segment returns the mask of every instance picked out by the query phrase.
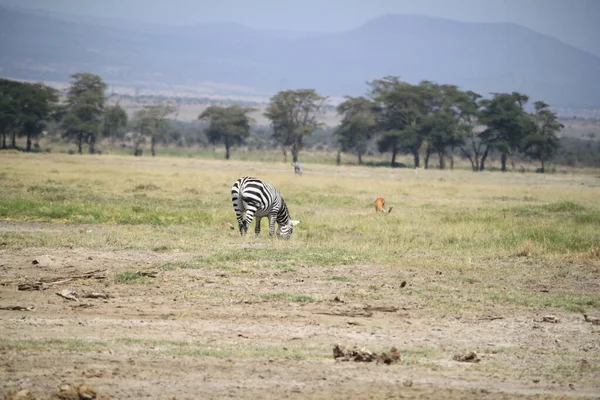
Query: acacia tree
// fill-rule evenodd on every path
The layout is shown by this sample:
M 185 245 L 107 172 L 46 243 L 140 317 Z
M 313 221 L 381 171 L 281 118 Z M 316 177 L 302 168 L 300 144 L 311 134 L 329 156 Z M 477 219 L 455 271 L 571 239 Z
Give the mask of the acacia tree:
M 21 119 L 22 127 L 22 133 L 26 138 L 26 152 L 31 151 L 33 138 L 39 137 L 47 122 L 52 116 L 56 108 L 58 100 L 58 94 L 56 90 L 41 84 L 26 84 L 19 100 L 22 115 Z
M 470 162 L 473 172 L 483 171 L 484 167 L 484 162 L 489 150 L 489 137 L 481 135 L 481 130 L 478 130 L 478 118 L 480 114 L 480 103 L 481 95 L 471 91 L 466 91 L 456 104 L 459 110 L 460 128 L 462 130 L 465 140 L 459 146 L 462 153 Z
M 208 121 L 209 125 L 205 132 L 211 144 L 223 144 L 225 147 L 225 159 L 230 159 L 230 150 L 232 146 L 242 144 L 250 134 L 250 125 L 253 120 L 246 114 L 256 110 L 253 108 L 243 108 L 237 105 L 227 107 L 211 106 L 204 110 L 199 116 L 199 120 Z
M 104 111 L 104 122 L 102 131 L 103 137 L 109 138 L 112 140 L 119 139 L 123 139 L 125 132 L 125 128 L 128 123 L 128 116 L 125 110 L 118 104 L 106 107 Z
M 356 97 L 346 96 L 345 101 L 338 105 L 336 109 L 338 114 L 342 115 L 342 120 L 340 126 L 336 129 L 335 133 L 341 146 L 341 150 L 345 152 L 354 152 L 358 158 L 358 164 L 362 165 L 362 156 L 366 151 L 368 142 L 374 133 L 376 128 L 375 106 L 373 102 L 363 97 Z
M 420 84 L 424 99 L 425 113 L 419 121 L 419 130 L 426 147 L 425 168 L 428 168 L 430 154 L 434 153 L 438 155 L 440 169 L 444 169 L 446 165 L 446 158 L 450 158 L 450 169 L 454 167 L 454 150 L 464 145 L 465 139 L 472 128 L 469 114 L 467 108 L 474 93 L 461 91 L 454 85 L 440 85 L 430 82 L 421 82 Z
M 0 79 L 0 132 L 2 136 L 2 148 L 4 149 L 9 147 L 16 148 L 16 134 L 19 117 L 18 104 L 17 100 L 18 98 L 19 87 L 22 83 L 6 79 Z M 7 144 L 7 140 L 10 136 L 10 145 Z
M 534 103 L 535 112 L 531 116 L 537 128 L 535 132 L 525 137 L 522 146 L 527 156 L 540 161 L 541 165 L 540 172 L 545 173 L 545 163 L 555 155 L 560 145 L 557 134 L 564 126 L 560 123 L 556 114 L 550 110 L 549 105 L 540 100 Z
M 293 162 L 297 162 L 299 153 L 302 148 L 303 137 L 310 134 L 318 127 L 323 124 L 317 119 L 325 110 L 325 103 L 328 98 L 320 96 L 314 89 L 302 89 L 298 90 L 292 90 L 280 91 L 270 99 L 270 103 L 263 115 L 270 120 L 274 138 L 281 145 L 285 155 L 285 150 L 289 145 L 291 148 Z
M 501 170 L 506 172 L 506 164 L 508 156 L 515 151 L 520 149 L 524 138 L 534 132 L 536 128 L 534 122 L 525 111 L 524 108 L 528 100 L 528 96 L 515 92 L 511 93 L 496 93 L 492 99 L 481 101 L 483 108 L 480 114 L 480 121 L 488 128 L 479 134 L 489 145 L 482 157 L 481 164 L 483 170 L 485 161 L 490 149 L 498 150 L 501 154 Z
M 64 130 L 64 136 L 74 141 L 77 145 L 79 154 L 82 154 L 83 143 L 87 141 L 90 154 L 95 153 L 95 143 L 102 128 L 105 98 L 104 93 L 107 88 L 106 83 L 97 75 L 86 73 L 77 73 L 70 76 L 73 80 L 67 94 L 67 99 L 62 122 L 62 126 Z
M 377 116 L 377 131 L 381 134 L 377 143 L 380 152 L 392 152 L 391 166 L 396 167 L 396 157 L 398 153 L 413 154 L 415 168 L 420 165 L 420 156 L 419 151 L 424 140 L 418 129 L 418 123 L 424 112 L 424 95 L 423 88 L 403 82 L 397 77 L 390 76 L 369 83 L 370 89 L 370 96 L 376 104 Z
M 135 140 L 135 151 L 134 155 L 141 155 L 141 150 L 139 146 L 142 144 L 148 134 L 151 141 L 151 152 L 152 156 L 156 156 L 155 147 L 159 140 L 164 137 L 169 124 L 167 117 L 178 110 L 175 106 L 168 104 L 157 104 L 155 105 L 145 105 L 142 109 L 137 111 L 134 116 L 134 125 L 138 131 L 138 136 Z
M 25 151 L 31 151 L 32 145 L 32 139 L 40 135 L 45 125 L 46 121 L 50 119 L 55 110 L 58 99 L 57 91 L 40 83 L 26 83 L 2 79 L 0 82 L 0 130 L 2 133 L 2 148 L 7 148 L 6 139 L 10 134 L 10 147 L 17 148 L 16 141 L 16 136 L 25 136 L 27 141 Z

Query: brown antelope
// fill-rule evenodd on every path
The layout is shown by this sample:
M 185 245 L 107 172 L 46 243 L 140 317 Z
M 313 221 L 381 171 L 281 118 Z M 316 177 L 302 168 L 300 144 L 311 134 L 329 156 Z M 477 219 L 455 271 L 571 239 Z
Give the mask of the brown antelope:
M 381 197 L 380 197 L 375 200 L 375 207 L 376 213 L 380 211 L 384 213 L 389 213 L 392 211 L 393 207 L 394 206 L 390 206 L 388 210 L 386 211 L 384 207 L 385 205 L 385 199 Z

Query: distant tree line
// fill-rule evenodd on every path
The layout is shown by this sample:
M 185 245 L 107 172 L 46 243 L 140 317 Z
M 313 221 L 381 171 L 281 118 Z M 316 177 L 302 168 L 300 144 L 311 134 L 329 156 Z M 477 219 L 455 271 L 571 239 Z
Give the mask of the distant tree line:
M 288 90 L 280 91 L 271 98 L 263 115 L 271 122 L 268 127 L 257 126 L 248 114 L 257 110 L 251 104 L 212 105 L 199 114 L 195 124 L 174 120 L 179 106 L 192 100 L 182 98 L 151 104 L 151 97 L 131 118 L 119 104 L 107 105 L 106 84 L 98 75 L 79 73 L 71 76 L 71 84 L 64 95 L 44 85 L 0 79 L 0 147 L 17 148 L 17 137 L 27 137 L 26 151 L 31 151 L 33 141 L 47 128 L 76 145 L 78 153 L 83 153 L 85 145 L 92 155 L 100 138 L 115 143 L 129 142 L 134 155 L 141 156 L 145 142 L 150 141 L 150 153 L 155 156 L 157 144 L 174 144 L 181 147 L 215 145 L 224 146 L 226 159 L 237 146 L 249 146 L 257 149 L 279 147 L 286 159 L 289 153 L 295 163 L 307 143 L 312 146 L 334 146 L 338 153 L 337 162 L 341 164 L 341 152 L 355 154 L 358 164 L 363 164 L 363 156 L 374 151 L 391 154 L 390 166 L 402 166 L 396 161 L 399 155 L 410 155 L 415 167 L 429 168 L 435 158 L 438 168 L 453 168 L 455 156 L 468 160 L 473 171 L 483 171 L 492 152 L 500 157 L 501 170 L 506 171 L 508 161 L 514 157 L 526 157 L 540 162 L 539 172 L 544 172 L 549 161 L 557 160 L 570 165 L 580 165 L 592 159 L 597 163 L 597 150 L 591 146 L 586 151 L 574 141 L 568 142 L 568 152 L 561 151 L 558 134 L 563 127 L 555 113 L 543 101 L 536 101 L 528 112 L 529 96 L 519 93 L 495 93 L 487 99 L 471 91 L 463 91 L 455 86 L 426 81 L 411 84 L 391 76 L 369 82 L 365 96 L 347 97 L 335 109 L 342 121 L 335 129 L 324 126 L 320 118 L 332 106 L 326 105 L 327 99 L 312 89 Z

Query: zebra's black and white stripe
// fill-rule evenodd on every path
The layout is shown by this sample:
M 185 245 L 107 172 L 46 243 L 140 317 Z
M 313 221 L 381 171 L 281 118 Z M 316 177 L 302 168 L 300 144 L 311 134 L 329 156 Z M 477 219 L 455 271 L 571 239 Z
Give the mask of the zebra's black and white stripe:
M 231 190 L 233 207 L 235 211 L 238 223 L 240 234 L 245 235 L 253 219 L 256 217 L 255 230 L 255 234 L 259 236 L 260 230 L 260 222 L 263 217 L 268 217 L 269 225 L 269 235 L 273 236 L 275 229 L 275 223 L 278 223 L 277 237 L 282 238 L 289 239 L 293 232 L 293 227 L 301 222 L 291 219 L 288 208 L 281 194 L 272 184 L 265 182 L 253 177 L 242 177 L 234 183 Z

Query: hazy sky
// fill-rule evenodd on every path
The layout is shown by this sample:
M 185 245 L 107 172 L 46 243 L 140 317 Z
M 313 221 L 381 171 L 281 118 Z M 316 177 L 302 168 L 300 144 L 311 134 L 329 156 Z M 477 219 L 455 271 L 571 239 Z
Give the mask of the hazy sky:
M 0 0 L 0 4 L 103 17 L 116 17 L 171 24 L 186 24 L 209 21 L 231 21 L 257 28 L 293 30 L 338 31 L 358 27 L 369 19 L 388 13 L 419 14 L 475 22 L 515 22 L 539 32 L 550 35 L 600 56 L 600 0 L 58 0 Z

